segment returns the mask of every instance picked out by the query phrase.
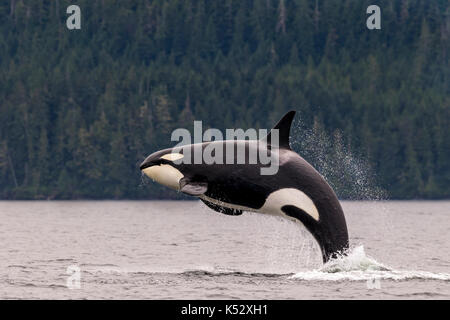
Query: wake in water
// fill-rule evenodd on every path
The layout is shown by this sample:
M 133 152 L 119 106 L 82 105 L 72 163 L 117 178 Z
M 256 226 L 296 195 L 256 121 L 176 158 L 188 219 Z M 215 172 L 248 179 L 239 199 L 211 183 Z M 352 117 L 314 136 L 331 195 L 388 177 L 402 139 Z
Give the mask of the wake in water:
M 324 264 L 321 268 L 311 271 L 300 272 L 293 275 L 291 278 L 309 281 L 363 281 L 379 279 L 394 280 L 399 281 L 416 279 L 433 280 L 450 281 L 450 274 L 442 273 L 435 273 L 423 271 L 394 270 L 378 262 L 374 259 L 366 255 L 363 246 L 357 246 L 349 251 L 347 255 L 343 255 Z
M 286 277 L 292 279 L 307 281 L 338 281 L 342 282 L 349 281 L 388 280 L 400 281 L 415 280 L 427 280 L 450 281 L 450 274 L 444 273 L 436 273 L 424 271 L 395 270 L 378 262 L 373 258 L 365 254 L 364 246 L 357 246 L 349 251 L 348 255 L 343 255 L 335 259 L 331 260 L 318 269 L 309 271 L 304 271 L 293 274 L 279 273 L 270 273 L 258 271 L 253 272 L 220 267 L 221 266 L 204 265 L 193 268 L 180 268 L 177 270 L 157 270 L 145 268 L 121 268 L 117 266 L 98 266 L 95 268 L 86 268 L 83 270 L 93 274 L 139 275 L 145 276 L 164 275 L 176 275 L 200 277 L 204 276 L 211 277 L 233 276 L 238 277 L 255 277 L 274 278 Z

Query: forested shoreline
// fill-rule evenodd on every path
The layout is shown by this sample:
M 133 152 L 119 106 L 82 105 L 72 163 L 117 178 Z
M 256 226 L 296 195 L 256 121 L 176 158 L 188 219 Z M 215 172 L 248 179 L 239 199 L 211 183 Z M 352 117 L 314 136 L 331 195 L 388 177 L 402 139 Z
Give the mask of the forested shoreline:
M 287 110 L 297 110 L 302 130 L 297 130 L 295 147 L 323 173 L 342 198 L 372 198 L 369 192 L 352 196 L 348 183 L 359 177 L 346 180 L 320 170 L 327 167 L 311 155 L 311 144 L 301 143 L 307 133 L 326 135 L 334 158 L 343 158 L 343 149 L 358 156 L 371 168 L 371 183 L 386 191 L 386 197 L 393 199 L 450 199 L 450 7 L 447 1 L 376 1 L 381 10 L 381 30 L 368 30 L 366 9 L 372 1 L 350 0 L 339 1 L 293 0 L 238 0 L 209 1 L 203 0 L 129 1 L 77 0 L 82 12 L 81 30 L 68 30 L 66 8 L 73 2 L 60 0 L 50 1 L 10 0 L 0 2 L 0 199 L 154 199 L 179 197 L 176 193 L 142 181 L 138 166 L 145 156 L 156 150 L 174 145 L 169 136 L 175 128 L 192 128 L 193 120 L 203 120 L 203 125 L 224 130 L 228 128 L 270 128 Z

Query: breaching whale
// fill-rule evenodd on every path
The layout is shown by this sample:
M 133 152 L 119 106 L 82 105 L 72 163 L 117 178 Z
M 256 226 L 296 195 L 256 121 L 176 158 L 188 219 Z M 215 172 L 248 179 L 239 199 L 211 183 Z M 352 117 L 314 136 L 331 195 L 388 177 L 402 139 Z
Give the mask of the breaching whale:
M 348 233 L 344 214 L 336 194 L 323 177 L 305 160 L 290 148 L 289 140 L 290 128 L 296 111 L 290 111 L 279 121 L 268 135 L 263 140 L 230 140 L 206 142 L 161 150 L 149 155 L 140 166 L 141 171 L 155 181 L 171 188 L 189 195 L 198 197 L 210 208 L 218 212 L 229 215 L 240 215 L 244 211 L 250 211 L 281 216 L 302 223 L 318 242 L 324 262 L 345 252 L 349 245 Z M 180 161 L 188 154 L 192 155 L 196 148 L 203 150 L 213 144 L 220 144 L 224 147 L 231 144 L 234 148 L 243 147 L 248 155 L 252 147 L 277 157 L 278 171 L 272 175 L 261 175 L 262 163 L 226 164 L 226 162 L 207 164 L 198 164 Z M 273 138 L 275 130 L 279 139 L 278 144 Z

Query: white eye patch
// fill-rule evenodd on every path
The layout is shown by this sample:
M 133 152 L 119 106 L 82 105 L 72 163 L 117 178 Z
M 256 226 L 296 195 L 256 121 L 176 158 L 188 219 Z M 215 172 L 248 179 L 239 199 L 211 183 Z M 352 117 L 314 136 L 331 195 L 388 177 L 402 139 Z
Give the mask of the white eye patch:
M 164 155 L 160 158 L 163 159 L 171 161 L 174 161 L 180 159 L 184 157 L 184 155 L 179 153 L 169 153 Z

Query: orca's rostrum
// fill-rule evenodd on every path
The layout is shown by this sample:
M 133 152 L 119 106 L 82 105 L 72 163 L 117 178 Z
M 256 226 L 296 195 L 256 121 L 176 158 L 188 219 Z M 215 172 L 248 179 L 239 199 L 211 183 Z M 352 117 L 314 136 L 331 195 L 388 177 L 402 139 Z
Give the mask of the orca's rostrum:
M 291 149 L 289 143 L 289 132 L 296 111 L 289 111 L 276 125 L 265 139 L 252 141 L 246 140 L 231 140 L 207 142 L 166 149 L 153 153 L 145 159 L 140 168 L 146 175 L 159 183 L 192 196 L 197 196 L 211 209 L 227 215 L 240 215 L 244 211 L 249 211 L 282 216 L 301 223 L 308 229 L 318 242 L 321 249 L 324 262 L 346 251 L 349 245 L 348 231 L 343 211 L 335 193 L 322 176 L 306 161 Z M 224 147 L 231 144 L 237 149 L 241 147 L 249 154 L 251 149 L 255 148 L 277 158 L 279 168 L 274 175 L 262 175 L 260 169 L 266 165 L 260 163 L 228 164 L 224 161 L 210 164 L 186 162 L 180 161 L 188 154 L 193 154 L 196 148 L 211 148 L 211 144 L 219 144 Z M 272 143 L 271 134 L 277 130 L 280 143 Z

